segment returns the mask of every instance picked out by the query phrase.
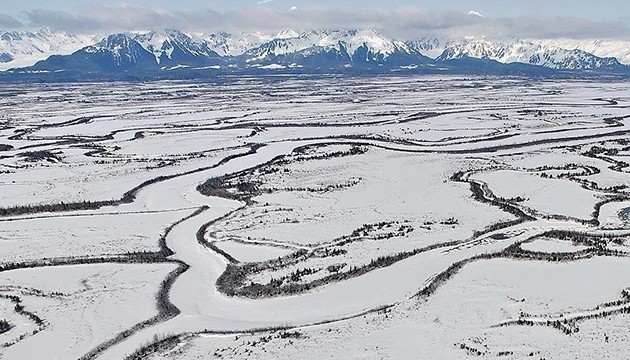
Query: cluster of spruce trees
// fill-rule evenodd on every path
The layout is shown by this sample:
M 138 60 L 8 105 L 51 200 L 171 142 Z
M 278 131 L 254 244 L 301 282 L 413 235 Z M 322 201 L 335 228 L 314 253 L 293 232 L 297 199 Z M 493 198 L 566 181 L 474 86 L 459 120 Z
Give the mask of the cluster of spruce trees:
M 12 328 L 12 325 L 6 320 L 0 320 L 0 334 L 4 333 L 8 331 Z

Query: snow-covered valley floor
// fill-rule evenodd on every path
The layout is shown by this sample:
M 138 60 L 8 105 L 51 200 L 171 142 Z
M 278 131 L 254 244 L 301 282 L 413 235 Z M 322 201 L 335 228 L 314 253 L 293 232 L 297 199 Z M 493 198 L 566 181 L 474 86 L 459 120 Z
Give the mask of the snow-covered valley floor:
M 0 88 L 0 302 L 0 359 L 474 359 L 479 358 L 526 359 L 622 358 L 630 352 L 630 164 L 630 83 L 441 77 L 394 78 L 348 79 L 223 79 L 214 83 L 172 82 L 88 84 L 6 85 Z

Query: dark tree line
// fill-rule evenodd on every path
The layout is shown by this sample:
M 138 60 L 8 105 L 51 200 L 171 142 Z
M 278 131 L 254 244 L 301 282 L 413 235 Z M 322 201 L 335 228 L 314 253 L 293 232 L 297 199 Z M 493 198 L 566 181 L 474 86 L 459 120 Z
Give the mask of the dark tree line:
M 264 191 L 269 193 L 277 189 L 262 189 L 263 182 L 259 180 L 255 180 L 256 176 L 274 174 L 281 171 L 280 167 L 286 165 L 296 162 L 314 160 L 319 160 L 363 154 L 368 149 L 357 145 L 352 145 L 350 149 L 346 151 L 339 151 L 315 155 L 308 155 L 307 150 L 328 145 L 312 145 L 296 148 L 291 155 L 280 155 L 267 162 L 248 169 L 218 177 L 208 179 L 203 183 L 197 186 L 197 191 L 206 196 L 213 196 L 242 201 L 249 203 L 253 197 L 259 195 Z M 356 185 L 355 181 L 347 184 L 337 185 L 327 187 L 320 189 L 302 188 L 284 189 L 288 191 L 328 191 Z M 287 172 L 286 168 L 282 171 Z
M 132 189 L 124 193 L 120 199 L 116 200 L 88 201 L 66 203 L 62 202 L 55 204 L 42 204 L 36 205 L 18 206 L 6 208 L 0 208 L 0 216 L 11 216 L 40 213 L 55 212 L 63 212 L 85 210 L 93 210 L 108 206 L 115 206 L 123 204 L 132 203 L 136 198 L 138 192 L 146 187 L 163 181 L 172 179 L 177 177 L 215 168 L 224 164 L 236 158 L 242 157 L 253 154 L 264 145 L 252 145 L 249 151 L 242 153 L 227 156 L 214 165 L 208 167 L 204 167 L 176 174 L 159 176 L 145 181 Z
M 18 154 L 18 156 L 23 157 L 26 161 L 35 162 L 44 160 L 50 162 L 56 163 L 62 160 L 60 156 L 50 151 L 46 150 L 40 150 L 36 151 L 29 151 Z
M 118 334 L 113 338 L 99 345 L 83 356 L 78 360 L 90 360 L 94 359 L 107 349 L 121 342 L 141 330 L 168 320 L 178 315 L 180 311 L 177 307 L 170 302 L 169 297 L 170 290 L 176 279 L 183 273 L 188 270 L 189 266 L 182 262 L 172 261 L 179 264 L 178 268 L 168 274 L 161 284 L 160 289 L 156 295 L 158 314 L 152 318 L 136 324 L 130 328 L 123 331 Z M 141 350 L 147 349 L 147 347 L 143 347 Z
M 33 330 L 30 334 L 34 335 L 46 328 L 46 324 L 43 319 L 34 313 L 27 310 L 22 304 L 22 299 L 17 296 L 13 295 L 8 295 L 0 294 L 0 298 L 10 300 L 14 305 L 14 311 L 18 314 L 28 318 L 32 321 L 37 325 L 37 329 Z M 3 344 L 2 347 L 7 347 L 12 345 L 26 338 L 29 334 L 22 334 L 16 339 L 11 342 Z M 7 329 L 5 332 L 9 330 Z
M 273 281 L 266 284 L 261 284 L 247 281 L 248 276 L 273 267 L 270 263 L 280 268 L 289 266 L 282 262 L 283 258 L 265 263 L 229 264 L 224 272 L 218 279 L 216 285 L 218 290 L 229 296 L 239 296 L 251 298 L 258 298 L 298 294 L 330 283 L 342 281 L 363 275 L 377 269 L 386 267 L 403 260 L 421 253 L 443 247 L 455 245 L 456 242 L 438 244 L 390 255 L 382 256 L 372 260 L 367 264 L 360 266 L 350 266 L 346 272 L 335 272 L 307 283 L 286 283 L 278 281 Z M 307 251 L 301 250 L 287 256 L 294 258 L 293 264 L 304 260 L 308 257 Z
M 543 321 L 536 321 L 528 319 L 520 318 L 516 320 L 500 324 L 499 327 L 511 326 L 515 325 L 522 326 L 548 326 L 556 329 L 567 335 L 579 332 L 578 322 L 593 319 L 597 319 L 622 314 L 630 314 L 630 304 L 617 309 L 604 310 L 585 315 L 576 316 L 570 319 L 563 318 L 557 319 L 550 319 Z M 598 306 L 596 310 L 597 310 L 602 306 Z

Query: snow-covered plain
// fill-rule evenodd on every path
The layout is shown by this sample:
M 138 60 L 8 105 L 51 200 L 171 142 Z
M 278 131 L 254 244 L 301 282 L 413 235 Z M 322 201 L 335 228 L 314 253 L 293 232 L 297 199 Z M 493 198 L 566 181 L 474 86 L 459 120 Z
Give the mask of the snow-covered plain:
M 630 298 L 626 276 L 630 267 L 626 237 L 630 235 L 629 83 L 584 81 L 545 82 L 522 79 L 421 77 L 356 79 L 221 79 L 213 83 L 168 82 L 85 84 L 4 85 L 0 91 L 0 314 L 12 327 L 0 336 L 0 359 L 50 358 L 69 359 L 323 358 L 364 359 L 573 358 L 577 355 L 619 357 L 627 353 Z M 601 354 L 596 351 L 604 343 L 611 344 Z

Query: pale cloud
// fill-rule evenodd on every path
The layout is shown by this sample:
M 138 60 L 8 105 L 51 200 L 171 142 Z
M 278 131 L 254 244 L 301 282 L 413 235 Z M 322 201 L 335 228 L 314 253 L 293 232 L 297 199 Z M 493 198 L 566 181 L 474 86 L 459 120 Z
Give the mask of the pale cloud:
M 23 23 L 11 15 L 5 14 L 0 13 L 0 29 L 8 29 L 6 30 L 18 29 L 22 28 L 24 25 Z
M 470 36 L 492 38 L 581 38 L 621 39 L 630 37 L 630 28 L 623 22 L 601 22 L 578 18 L 550 17 L 495 17 L 483 16 L 475 10 L 469 13 L 458 11 L 426 11 L 416 6 L 387 9 L 360 8 L 354 9 L 336 9 L 320 6 L 295 7 L 288 11 L 281 8 L 261 5 L 239 10 L 220 13 L 212 10 L 198 11 L 175 11 L 140 6 L 121 5 L 117 6 L 93 6 L 78 14 L 40 9 L 25 12 L 25 22 L 31 27 L 49 27 L 54 29 L 85 33 L 105 33 L 122 31 L 173 28 L 189 31 L 202 32 L 227 31 L 233 32 L 246 31 L 276 31 L 289 28 L 296 30 L 330 28 L 375 28 L 390 36 L 400 39 L 408 39 L 427 36 L 457 37 Z M 0 17 L 0 27 L 5 22 L 10 23 L 16 19 Z

